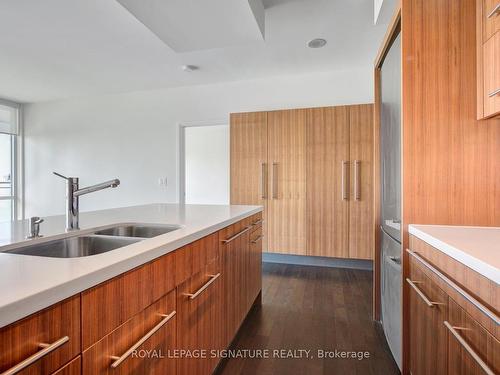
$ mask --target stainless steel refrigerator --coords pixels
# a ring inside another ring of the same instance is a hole
[[[381,321],[387,341],[396,362],[401,370],[401,290],[402,286],[401,253],[401,35],[397,36],[389,50],[381,67],[381,123],[380,134],[381,142],[380,146],[381,176],[381,278]]]

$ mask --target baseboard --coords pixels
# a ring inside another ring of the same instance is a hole
[[[264,252],[262,255],[263,262],[272,263],[279,263],[299,265],[316,266],[338,268],[344,268],[366,270],[373,270],[373,261],[369,260],[335,258],[325,257],[318,257],[284,254],[268,253]]]

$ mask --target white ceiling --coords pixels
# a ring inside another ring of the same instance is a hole
[[[117,0],[147,27],[176,52],[184,52],[220,48],[235,45],[239,45],[262,41],[264,36],[265,10],[261,0],[168,0]]]
[[[335,70],[347,70],[354,67],[371,66],[379,44],[385,31],[385,24],[373,25],[373,0],[263,0],[265,11],[265,40],[250,41],[233,46],[178,53],[167,45],[115,0],[1,0],[0,5],[0,97],[23,102],[33,102],[71,97],[201,84]],[[328,40],[327,46],[321,49],[306,48],[307,41],[320,36]],[[185,73],[179,67],[184,64],[198,65],[201,70]],[[208,19],[222,13],[222,9],[213,9],[214,14],[207,14]]]

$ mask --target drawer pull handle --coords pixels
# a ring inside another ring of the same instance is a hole
[[[260,235],[253,240],[250,242],[254,244],[258,242],[262,239],[263,239],[263,235]]]
[[[0,374],[2,375],[13,375],[21,371],[27,367],[34,363],[63,345],[70,340],[68,336],[64,336],[51,344],[41,343],[38,345],[42,349],[37,352],[16,365],[5,371]]]
[[[444,321],[443,323],[465,350],[470,354],[480,367],[484,370],[486,374],[491,375],[496,375],[483,360],[479,356],[473,349],[460,334],[458,331],[461,330],[465,330],[468,328],[458,327],[453,327],[448,321]]]
[[[227,239],[222,241],[225,245],[226,244],[232,241],[240,236],[252,228],[252,226],[249,226],[234,235]]]
[[[124,361],[139,347],[167,323],[177,314],[175,310],[168,315],[164,314],[159,315],[164,318],[132,346],[123,354],[120,356],[111,356],[110,358],[115,361],[111,363],[111,368],[116,368]]]
[[[416,284],[420,282],[410,280],[409,278],[406,278],[407,283],[412,287],[421,298],[427,305],[427,306],[431,308],[435,306],[436,305],[440,305],[441,303],[430,301],[424,293],[420,290]]]
[[[199,289],[194,293],[191,294],[187,293],[186,294],[191,300],[195,299],[197,297],[211,285],[216,279],[220,277],[221,273],[218,273],[214,275],[210,275],[210,279]]]
[[[252,226],[256,226],[261,224],[263,223],[263,219],[260,219],[251,224]]]
[[[487,16],[488,19],[492,18],[495,15],[500,13],[500,3],[498,3],[495,7]]]
[[[500,94],[500,89],[498,89],[488,94],[489,97],[491,98],[499,94]]]
[[[477,300],[471,295],[460,287],[437,269],[418,254],[410,249],[406,249],[407,253],[428,269],[436,275],[441,279],[453,289],[460,294],[466,299],[473,304],[484,314],[494,321],[498,325],[500,325],[500,318],[493,312]]]

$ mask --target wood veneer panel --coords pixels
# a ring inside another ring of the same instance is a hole
[[[414,251],[421,256],[433,266],[484,305],[498,315],[500,311],[500,289],[496,283],[478,273],[416,237],[410,235],[410,250]],[[431,271],[422,266],[421,268],[440,288],[444,290],[465,310],[494,335],[500,339],[500,328],[488,317],[459,293],[443,281]],[[418,262],[410,260],[410,265]]]
[[[364,259],[373,259],[373,239],[374,233],[373,228],[374,224],[373,219],[373,104],[364,104],[364,105],[349,106],[350,140],[350,159],[351,171],[350,175],[351,181],[350,185],[351,191],[349,205],[349,258]],[[358,161],[358,183],[359,199],[356,199],[356,183],[355,162]]]
[[[77,295],[10,325],[0,329],[0,372],[4,372],[42,349],[37,345],[41,343],[51,344],[65,336],[69,336],[69,341],[30,366],[19,374],[51,374],[80,353],[80,296]]]
[[[178,359],[176,374],[181,375],[190,375],[194,374],[207,375],[212,373],[218,362],[218,357],[211,357],[211,350],[221,350],[223,342],[223,316],[222,293],[222,282],[220,277],[195,299],[190,299],[186,294],[193,293],[205,284],[211,275],[221,272],[220,258],[205,266],[199,273],[194,275],[178,287],[177,300],[177,348],[183,350],[206,350],[206,358],[191,358],[185,357]]]
[[[346,258],[349,256],[348,232],[349,210],[349,200],[342,200],[342,161],[349,161],[349,107],[345,106],[334,107],[316,108],[309,110],[309,118],[306,132],[307,142],[307,209],[307,245],[306,254],[312,256],[320,256]]]
[[[268,113],[268,140],[270,172],[270,185],[268,219],[268,252],[306,255],[306,127],[308,110],[302,109],[293,110],[274,111]]]
[[[476,116],[476,0],[403,0],[402,6],[403,158],[403,248],[409,247],[408,224],[436,224],[500,226],[500,159],[500,121],[496,119],[477,121]],[[407,324],[405,313],[407,294],[405,287],[403,306],[403,324]],[[403,255],[403,268],[405,273],[408,266],[407,256]],[[407,336],[405,336],[403,354],[407,354]],[[407,367],[407,357],[403,360]]]
[[[500,93],[491,97],[490,94],[500,89],[500,32],[496,32],[483,46],[483,51],[484,55],[483,60],[484,88],[484,116],[491,116],[500,111]],[[500,19],[500,15],[496,17]]]
[[[449,314],[448,319],[450,324],[454,327],[459,327],[465,329],[459,329],[458,333],[489,368],[493,373],[498,374],[500,371],[500,342],[491,335],[457,304],[451,298],[449,301]],[[482,375],[486,372],[479,366],[477,362],[464,348],[451,333],[448,336],[448,374],[459,375]]]
[[[478,3],[483,6],[483,15],[482,13],[483,21],[481,24],[483,27],[482,34],[483,38],[483,42],[485,42],[497,32],[500,31],[500,14],[494,15],[488,19],[487,17],[499,3],[498,0],[478,0]],[[481,33],[478,34],[481,35]]]
[[[447,352],[448,336],[446,328],[442,323],[448,318],[448,297],[445,292],[438,287],[433,281],[426,276],[419,267],[412,267],[410,271],[410,279],[429,300],[440,304],[431,307],[427,305],[420,295],[414,290],[409,287],[409,322],[410,328],[409,332],[410,340],[410,345],[409,350],[411,351],[410,368],[412,375],[441,374],[447,374]]]
[[[122,375],[135,374],[142,374],[159,375],[175,373],[176,361],[171,358],[159,358],[160,355],[167,357],[169,350],[175,349],[176,339],[176,328],[177,314],[172,318],[137,349],[138,353],[142,350],[151,351],[152,355],[148,358],[143,358],[133,353],[115,369],[111,368],[112,361],[111,356],[121,356],[164,318],[160,314],[168,315],[176,310],[176,292],[172,291],[122,325],[88,349],[83,352],[83,375],[108,374],[118,374]]]
[[[98,285],[81,293],[82,299],[82,337],[83,349],[88,348],[107,334],[138,313],[153,302],[153,280],[150,266],[147,264]]]
[[[234,113],[230,115],[230,198],[231,204],[261,205],[264,206],[263,216],[266,221],[269,195],[269,189],[270,167],[268,160],[268,137],[267,112],[253,112],[251,113]],[[267,247],[267,235],[266,224],[264,224],[264,234],[263,245],[266,250]]]

